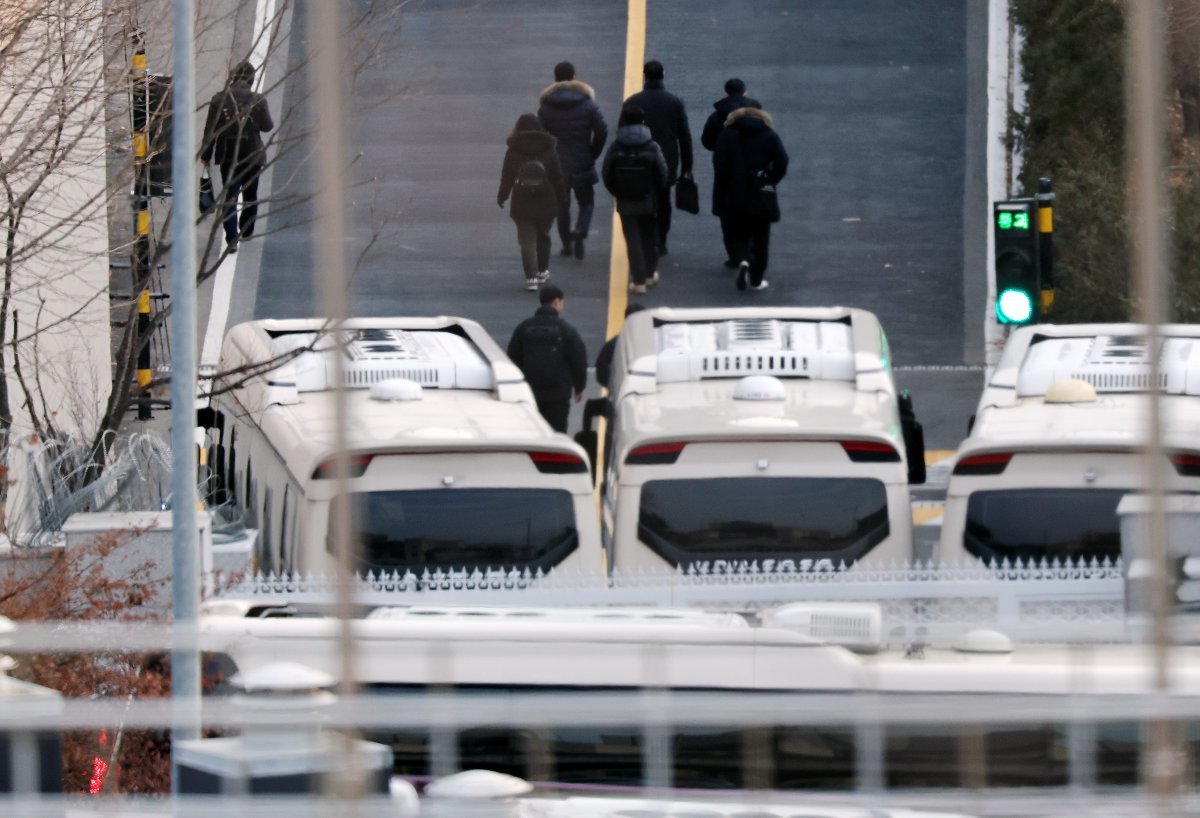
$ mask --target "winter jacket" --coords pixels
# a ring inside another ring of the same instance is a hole
[[[625,105],[640,107],[645,113],[646,122],[654,139],[660,147],[667,164],[669,186],[676,182],[680,169],[685,176],[693,171],[693,145],[684,104],[679,98],[665,89],[663,80],[646,80],[643,91],[633,95],[626,100]]]
[[[608,136],[608,129],[602,114],[596,103],[594,90],[587,84],[574,80],[555,82],[540,93],[538,117],[548,132],[557,138],[559,159],[563,173],[571,180],[596,182],[595,160],[601,156]]]
[[[754,108],[742,108],[734,111],[727,117],[724,130],[718,139],[714,157],[713,214],[720,216],[747,216],[753,218],[770,218],[769,211],[760,197],[755,179],[759,178],[774,186],[787,174],[789,158],[767,112]]]
[[[656,209],[657,194],[667,182],[667,166],[662,151],[651,135],[650,129],[645,124],[621,125],[614,141],[605,155],[602,167],[602,179],[607,190],[616,198],[617,212],[622,215],[652,215]],[[644,194],[636,198],[627,197],[621,192],[620,167],[622,158],[625,153],[635,154],[649,176],[649,183]]]
[[[582,393],[587,384],[587,358],[585,346],[577,330],[559,315],[559,311],[550,305],[543,305],[529,318],[520,323],[513,332],[507,348],[507,356],[523,371],[537,401],[569,400],[573,392]]]
[[[272,130],[274,126],[266,99],[263,95],[253,92],[248,81],[238,81],[213,96],[209,102],[202,142],[201,160],[207,163],[214,160],[222,167],[237,165],[243,168],[262,167],[265,161],[265,148],[261,134]],[[225,108],[227,97],[231,98],[240,115],[238,119],[224,126],[221,125],[221,112]]]
[[[503,162],[497,200],[502,206],[511,194],[510,216],[515,221],[527,220],[542,221],[551,220],[556,216],[558,205],[567,197],[567,187],[559,164],[555,137],[543,131],[530,130],[514,132],[507,139],[508,148]],[[516,184],[522,166],[529,161],[541,162],[546,172],[546,182],[538,190],[531,192]]]
[[[714,112],[707,119],[702,132],[701,141],[703,147],[710,151],[714,151],[719,137],[725,126],[725,120],[735,110],[746,107],[761,109],[761,105],[757,100],[741,95],[727,96],[713,103]]]

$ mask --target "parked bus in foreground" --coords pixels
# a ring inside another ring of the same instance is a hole
[[[1115,560],[1122,555],[1117,505],[1124,496],[1141,491],[1145,483],[1143,450],[1150,434],[1149,400],[1152,389],[1158,393],[1165,458],[1162,471],[1166,492],[1200,493],[1200,325],[1163,325],[1161,344],[1152,351],[1143,326],[1132,324],[1030,325],[1012,333],[980,399],[971,428],[952,461],[940,545],[941,559],[948,562],[1087,561]],[[1152,383],[1151,356],[1158,357],[1158,381]]]
[[[887,340],[875,315],[861,309],[833,308],[760,308],[652,309],[629,315],[616,343],[610,387],[602,511],[603,535],[611,566],[623,571],[756,565],[762,568],[831,568],[863,562],[902,563],[913,559],[909,482],[924,480],[923,442],[907,396],[896,393]]]
[[[602,573],[602,556],[590,474],[584,450],[545,423],[521,374],[479,324],[461,317],[365,318],[347,320],[336,338],[321,319],[258,320],[233,327],[225,337],[210,405],[199,413],[209,441],[210,502],[231,505],[259,535],[255,558],[259,573],[333,573],[334,546],[330,509],[337,490],[335,396],[340,385],[344,392],[344,437],[349,464],[345,485],[352,501],[357,568],[362,572],[497,569],[537,572],[564,569]],[[342,382],[336,382],[334,355],[341,355]]]

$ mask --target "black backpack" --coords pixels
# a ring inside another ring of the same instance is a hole
[[[528,195],[535,195],[541,192],[548,183],[548,175],[544,164],[537,160],[528,160],[521,165],[516,176],[516,186],[519,191]]]
[[[556,385],[563,377],[565,358],[563,328],[556,323],[552,324],[531,323],[525,326],[522,334],[521,367],[527,381],[534,388]]]
[[[241,108],[233,92],[226,92],[218,116],[214,131],[216,142],[216,152],[219,159],[242,161],[249,157],[255,149],[248,121],[250,110]]]
[[[653,158],[637,148],[630,148],[618,143],[613,147],[614,153],[612,168],[612,194],[619,199],[630,199],[637,200],[649,198],[654,193],[653,176]]]

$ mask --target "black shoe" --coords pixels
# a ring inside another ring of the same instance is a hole
[[[732,259],[728,259],[723,262],[723,266],[727,268],[732,269],[738,267],[738,262]]]
[[[749,263],[746,261],[742,261],[738,266],[738,271],[736,284],[737,290],[745,290],[747,286],[747,277],[749,270]]]
[[[237,253],[239,241],[236,236],[231,238],[227,239],[227,248],[226,250],[227,254],[233,254]]]
[[[573,255],[573,245],[574,243],[572,239],[568,239],[564,244],[560,251],[560,255],[566,257]]]
[[[575,234],[573,243],[574,249],[574,257],[578,260],[583,260],[585,256],[584,237],[578,234]]]

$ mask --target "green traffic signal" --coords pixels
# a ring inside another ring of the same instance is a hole
[[[993,265],[996,298],[995,303],[996,318],[1002,325],[1023,325],[1038,322],[1041,306],[1039,302],[1041,290],[1039,236],[1034,228],[1037,203],[1031,198],[993,202],[993,226],[994,252]]]
[[[1025,324],[1032,320],[1034,313],[1034,303],[1032,295],[1023,289],[1010,288],[999,293],[996,300],[996,310],[998,321],[1005,324]]]

